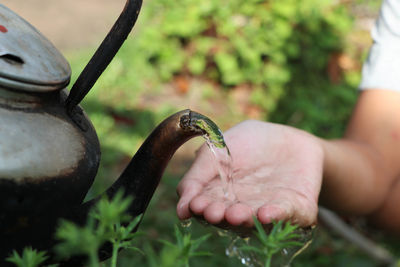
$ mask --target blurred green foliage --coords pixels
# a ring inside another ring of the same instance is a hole
[[[6,259],[9,262],[13,263],[15,266],[20,267],[38,267],[45,262],[48,257],[46,254],[46,252],[40,251],[35,250],[30,247],[26,247],[22,252],[21,255],[17,252],[14,250],[12,254]]]
[[[90,267],[100,267],[100,262],[98,252],[101,247],[107,242],[111,243],[112,251],[109,267],[117,267],[117,261],[118,251],[122,249],[129,249],[136,252],[142,252],[131,244],[138,234],[134,230],[141,220],[141,214],[134,219],[126,212],[132,201],[133,197],[123,197],[123,191],[118,191],[114,197],[110,200],[106,198],[102,198],[90,211],[85,226],[78,225],[73,222],[65,220],[61,220],[55,234],[56,238],[59,242],[55,245],[54,250],[59,259],[68,259],[74,256],[85,256],[87,260],[86,265]]]
[[[175,244],[167,240],[160,240],[160,242],[164,244],[160,252],[155,251],[149,244],[149,243],[145,246],[147,258],[148,263],[150,267],[164,266],[165,267],[189,267],[190,260],[195,257],[212,256],[213,254],[207,251],[198,251],[199,247],[209,238],[210,234],[204,235],[196,239],[192,239],[191,233],[187,232],[181,231],[177,225],[175,225],[174,230],[176,240]]]
[[[268,0],[232,0],[228,1],[212,0],[197,1],[193,0],[162,0],[160,1],[150,1],[144,6],[142,16],[142,25],[133,48],[144,58],[144,64],[150,64],[152,68],[158,72],[158,77],[163,81],[169,81],[176,74],[186,74],[202,77],[223,87],[229,88],[246,84],[254,90],[252,100],[268,112],[273,112],[280,99],[285,97],[288,85],[297,86],[291,82],[298,76],[303,79],[311,79],[320,75],[326,70],[327,61],[332,53],[343,49],[343,37],[352,28],[352,19],[346,7],[330,0]],[[324,87],[317,90],[325,91]]]

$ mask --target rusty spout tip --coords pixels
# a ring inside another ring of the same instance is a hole
[[[188,111],[184,113],[180,118],[180,127],[184,129],[186,129],[192,127],[191,124],[191,110],[186,110]]]
[[[204,130],[199,127],[198,126],[196,122],[197,122],[198,118],[204,117],[204,116],[198,113],[188,109],[181,112],[183,113],[180,118],[179,126],[184,130],[198,132],[202,134],[204,134]]]

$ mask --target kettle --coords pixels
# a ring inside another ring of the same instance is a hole
[[[0,266],[7,266],[4,260],[14,249],[20,251],[27,245],[39,250],[49,250],[55,243],[53,236],[59,219],[64,218],[81,224],[85,222],[88,212],[101,196],[83,204],[83,200],[96,175],[100,159],[99,141],[93,126],[79,104],[115,55],[135,24],[142,4],[141,0],[127,0],[125,7],[112,28],[76,81],[69,92],[66,88],[70,82],[71,70],[67,61],[49,41],[30,24],[6,7],[0,4]],[[152,132],[139,149],[119,178],[104,194],[112,197],[120,188],[124,188],[125,194],[133,196],[134,200],[127,211],[134,217],[144,212],[162,176],[164,169],[177,149],[189,139],[205,133],[195,122],[204,116],[189,110],[183,110],[167,118]],[[107,258],[107,251],[104,251],[102,257]],[[76,260],[73,266],[77,266]]]

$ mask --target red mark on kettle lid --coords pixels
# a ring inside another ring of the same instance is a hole
[[[7,28],[5,26],[1,25],[0,26],[0,32],[4,33],[8,32]]]

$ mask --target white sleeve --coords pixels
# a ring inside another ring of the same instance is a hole
[[[400,91],[400,0],[384,0],[381,7],[380,14],[372,30],[371,34],[373,39],[373,43],[366,61],[363,66],[362,73],[362,77],[360,85],[360,89],[387,89]]]

